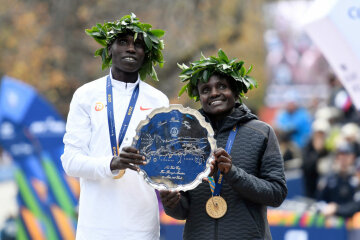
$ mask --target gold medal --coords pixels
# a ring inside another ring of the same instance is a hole
[[[122,177],[125,173],[125,169],[121,169],[120,171],[119,169],[119,174],[112,178],[117,179],[118,179]]]
[[[227,204],[225,200],[220,196],[213,196],[207,201],[206,206],[206,211],[209,216],[215,219],[221,218],[222,217],[226,214],[227,208]]]

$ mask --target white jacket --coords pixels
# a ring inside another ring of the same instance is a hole
[[[110,163],[112,156],[108,125],[106,95],[106,76],[84,85],[75,92],[71,103],[66,126],[66,132],[64,138],[65,149],[61,158],[64,169],[68,175],[80,178],[80,186],[79,215],[76,238],[89,240],[94,239],[159,239],[159,223],[158,204],[155,192],[137,172],[127,169],[125,175],[119,179],[112,179],[116,174],[111,172]],[[126,134],[120,149],[124,146],[130,146],[135,135],[135,130],[140,120],[145,119],[152,109],[169,105],[169,100],[163,93],[139,79],[135,84],[125,83],[112,79],[115,123],[117,138],[135,85],[139,84],[139,96]]]

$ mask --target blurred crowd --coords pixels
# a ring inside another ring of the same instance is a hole
[[[326,216],[335,216],[350,217],[355,213],[360,211],[360,112],[356,110],[348,94],[335,75],[331,74],[328,81],[330,90],[328,99],[323,103],[319,103],[306,107],[301,104],[300,97],[301,92],[291,91],[284,93],[287,100],[283,107],[278,110],[273,124],[279,139],[280,147],[283,154],[285,169],[289,171],[296,169],[302,171],[304,193],[307,198],[312,199],[318,203],[322,203],[321,212]]]

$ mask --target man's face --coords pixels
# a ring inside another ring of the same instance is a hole
[[[125,35],[121,35],[114,41],[109,50],[112,57],[112,67],[118,70],[129,73],[138,72],[142,66],[145,56],[145,47],[144,42],[140,36],[134,41],[134,37],[130,33]]]
[[[199,82],[198,85],[198,90],[202,107],[205,112],[212,115],[218,115],[227,114],[231,112],[235,105],[236,98],[233,92],[227,79],[216,75],[212,75],[207,83]]]
[[[296,102],[292,101],[290,102],[286,105],[287,112],[288,111],[290,113],[294,113],[297,109],[298,107]]]
[[[340,171],[344,173],[347,173],[350,169],[354,167],[353,165],[355,160],[355,155],[352,153],[345,153],[339,152],[341,153],[337,153],[336,158],[336,162],[338,165]]]

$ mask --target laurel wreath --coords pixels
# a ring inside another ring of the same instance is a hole
[[[182,82],[187,82],[187,84],[183,86],[179,92],[179,97],[186,91],[189,97],[195,101],[199,101],[199,93],[197,87],[198,82],[200,81],[204,83],[208,82],[210,77],[215,73],[229,77],[235,80],[236,89],[232,89],[237,93],[239,93],[239,99],[241,103],[241,98],[244,98],[248,90],[258,86],[256,81],[248,75],[252,70],[252,64],[247,70],[244,65],[244,61],[239,61],[235,58],[230,60],[224,52],[220,48],[218,52],[218,57],[212,56],[206,58],[202,53],[200,60],[190,63],[190,67],[184,64],[178,64],[179,68],[183,70],[179,76]]]
[[[130,32],[134,33],[134,41],[136,40],[139,34],[142,34],[145,44],[145,57],[143,65],[139,71],[140,77],[143,81],[147,75],[156,81],[158,81],[158,77],[154,68],[158,63],[160,67],[163,67],[164,62],[161,50],[164,50],[164,41],[159,39],[165,34],[165,31],[160,29],[151,29],[152,25],[140,22],[134,13],[130,15],[123,16],[121,19],[114,22],[106,22],[103,24],[97,24],[90,29],[85,30],[86,34],[94,38],[96,42],[103,46],[95,51],[95,56],[101,56],[102,60],[102,70],[103,70],[111,66],[112,62],[111,56],[109,56],[108,47],[115,41],[119,34]]]

